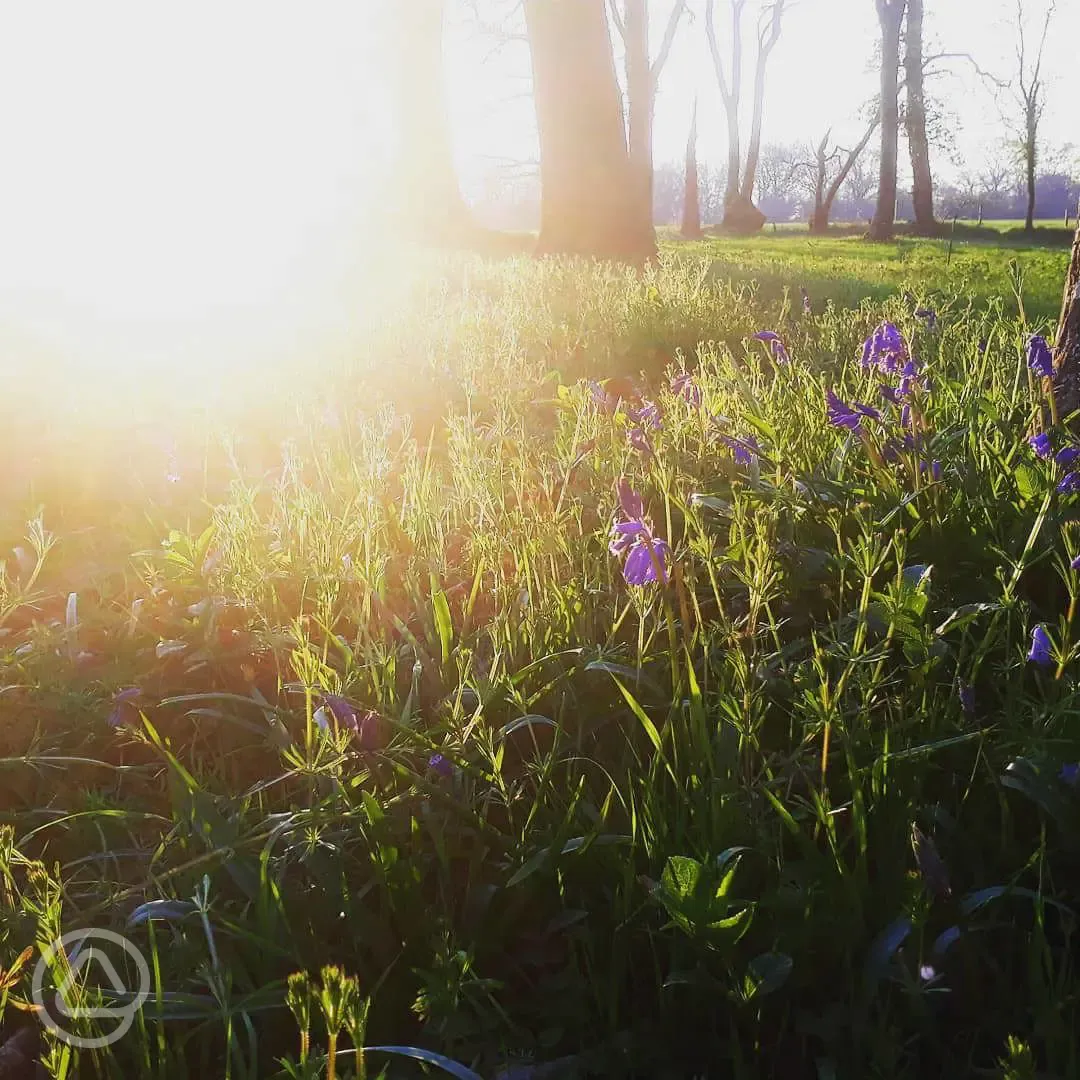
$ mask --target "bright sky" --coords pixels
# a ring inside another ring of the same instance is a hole
[[[378,227],[377,183],[390,159],[378,19],[392,0],[187,0],[177,5],[130,0],[0,0],[0,371],[27,364],[26,342],[103,367],[184,364],[170,376],[182,382],[193,364],[264,358],[272,351],[344,349],[380,269],[371,238]],[[840,135],[875,84],[869,65],[876,35],[872,0],[795,0],[771,65],[765,140],[812,139],[831,123]],[[506,13],[515,0],[448,0],[452,9],[447,47],[448,101],[462,174],[472,187],[500,159],[526,159],[535,155],[535,123],[528,91],[529,54],[521,41],[500,48],[471,30],[467,10],[474,6],[509,33],[522,30]],[[691,99],[701,94],[701,156],[721,160],[725,136],[702,28],[703,0],[690,0],[696,19],[683,27],[661,85],[656,136],[658,158],[676,160],[682,155]],[[1004,19],[1010,0],[929,0],[929,37],[949,50],[969,50],[991,69],[1003,70],[1014,39]],[[1080,38],[1080,2],[1061,0],[1045,66],[1051,78],[1045,132],[1050,141],[1080,140],[1068,110],[1080,97],[1080,68],[1070,50]],[[963,152],[976,160],[1001,129],[989,96],[962,67],[965,77],[938,85],[957,115]],[[671,0],[651,0],[658,37]]]

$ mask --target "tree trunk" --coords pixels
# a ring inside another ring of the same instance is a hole
[[[1033,232],[1036,204],[1036,198],[1037,132],[1038,120],[1037,107],[1029,103],[1026,112],[1025,169],[1027,199],[1025,223],[1025,231],[1029,233]]]
[[[640,264],[657,254],[651,214],[645,214],[627,151],[621,102],[603,0],[525,0],[525,11],[530,44],[541,161],[541,229],[536,253],[579,254]]]
[[[1055,391],[1059,398],[1059,415],[1064,416],[1074,411],[1080,402],[1080,222],[1078,222],[1065,283],[1062,306],[1054,347],[1057,387]]]
[[[648,18],[645,0],[624,0],[623,22],[626,63],[629,156],[639,196],[651,222],[652,218],[653,168],[653,117],[655,96],[649,54]]]
[[[756,60],[753,94],[751,127],[741,190],[744,201],[752,202],[760,153],[762,135],[766,69],[770,53],[779,39],[785,0],[773,0],[769,35],[759,39],[759,49]]]
[[[684,197],[681,233],[684,239],[699,239],[702,234],[700,215],[700,204],[698,174],[696,153],[697,131],[697,101],[695,97],[692,109],[686,152]]]
[[[448,124],[443,105],[445,98],[442,55],[444,0],[413,0],[394,6],[394,83],[399,122],[398,189],[405,230],[431,240],[453,242],[462,240],[471,232],[472,222],[457,181]]]
[[[926,127],[926,113],[924,85],[923,26],[923,0],[908,0],[905,61],[906,107],[905,123],[912,169],[913,185],[912,189],[915,229],[918,234],[930,236],[937,234],[938,226],[934,216],[933,184]]]
[[[906,0],[876,0],[882,38],[882,50],[880,80],[881,142],[878,198],[869,233],[871,239],[877,241],[891,241],[894,232],[897,184],[898,130],[899,123],[898,102],[900,28]]]

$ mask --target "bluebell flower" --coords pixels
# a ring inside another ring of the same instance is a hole
[[[448,778],[452,776],[454,772],[454,768],[451,762],[441,753],[435,753],[428,759],[428,767],[440,776],[444,778]]]
[[[884,400],[894,405],[901,405],[901,391],[888,385],[883,384],[879,386],[879,391]]]
[[[1057,485],[1057,492],[1064,494],[1072,494],[1080,491],[1080,472],[1074,471],[1066,474]]]
[[[1045,338],[1040,335],[1030,335],[1027,346],[1027,365],[1037,375],[1041,377],[1052,377],[1054,373],[1053,358],[1050,348]]]
[[[1050,457],[1052,453],[1052,446],[1050,436],[1047,432],[1040,432],[1028,438],[1029,444],[1039,458],[1046,459]]]
[[[988,339],[983,338],[979,342],[977,347],[979,354],[985,354],[988,347]]]
[[[928,329],[932,331],[936,328],[938,320],[937,313],[933,308],[921,307],[914,310],[914,316],[924,320]]]
[[[900,423],[902,427],[908,428],[912,428],[912,413],[910,405],[906,404],[902,407]]]
[[[1056,464],[1063,468],[1067,468],[1074,464],[1080,457],[1080,447],[1072,446],[1068,446],[1059,451],[1055,456],[1055,460]]]
[[[880,370],[890,373],[896,373],[910,358],[908,348],[902,334],[892,322],[883,321],[864,343],[861,360],[863,367],[877,366]]]
[[[143,695],[140,687],[127,687],[116,692],[112,699],[112,708],[107,719],[109,726],[119,728],[135,721],[138,717],[138,708],[134,703]]]
[[[1080,570],[1080,554],[1070,561],[1070,568],[1074,570]]]
[[[1052,655],[1052,643],[1044,626],[1040,624],[1033,629],[1031,636],[1031,646],[1026,658],[1030,661],[1045,667],[1052,666],[1053,662]]]
[[[970,685],[966,683],[961,683],[959,687],[958,694],[959,700],[963,711],[968,714],[973,714],[975,710],[975,695],[974,688]]]
[[[671,378],[670,387],[672,392],[694,408],[700,407],[702,403],[702,391],[696,384],[691,374],[684,372]]]
[[[617,406],[617,400],[609,393],[595,380],[589,379],[586,384],[589,390],[593,401],[600,410],[609,413],[613,413]]]
[[[732,436],[722,435],[721,440],[731,451],[736,463],[743,466],[750,466],[756,461],[761,452],[761,448],[753,436],[748,436],[744,439],[737,438]]]
[[[633,428],[628,433],[627,439],[632,448],[646,457],[653,456],[653,449],[645,432],[640,428]]]
[[[658,429],[662,426],[661,411],[655,403],[644,400],[639,407],[631,407],[627,409],[627,414],[631,421],[645,428]]]
[[[754,339],[767,343],[775,360],[779,363],[786,364],[790,362],[790,357],[782,338],[775,331],[764,330],[751,335]]]
[[[827,417],[829,423],[834,426],[841,427],[856,433],[862,433],[862,422],[863,418],[880,419],[880,412],[868,405],[857,402],[853,402],[849,405],[837,396],[832,389],[827,389],[826,394]]]
[[[667,541],[655,536],[650,525],[644,516],[643,503],[640,495],[632,490],[626,480],[620,480],[618,486],[620,509],[626,520],[616,523],[612,526],[609,550],[616,557],[625,557],[623,572],[624,578],[628,584],[638,586],[657,581],[667,584],[669,575],[668,568],[671,552]]]
[[[1075,786],[1080,780],[1080,763],[1067,763],[1062,765],[1058,775],[1061,781],[1071,786]]]

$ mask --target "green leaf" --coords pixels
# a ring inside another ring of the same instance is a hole
[[[445,592],[441,589],[433,592],[432,601],[433,612],[442,652],[442,663],[447,663],[450,659],[454,634],[449,605]]]
[[[781,953],[762,953],[750,961],[745,980],[744,1000],[748,1001],[775,991],[785,984],[793,969],[793,960],[789,955]]]

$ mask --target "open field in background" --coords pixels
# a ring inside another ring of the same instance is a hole
[[[665,247],[662,265],[643,276],[587,265],[405,253],[384,273],[363,341],[339,361],[97,389],[95,396],[44,371],[18,385],[18,407],[0,436],[6,460],[0,521],[0,968],[13,971],[0,993],[25,998],[30,973],[15,958],[64,929],[92,924],[124,931],[152,957],[156,988],[132,1032],[109,1054],[86,1054],[81,1076],[325,1076],[328,1039],[316,1004],[307,1060],[284,980],[334,963],[359,981],[338,1046],[422,1046],[491,1079],[509,1065],[559,1061],[555,1075],[878,1077],[1076,1075],[1079,731],[1076,495],[1066,467],[1038,457],[1026,441],[1043,403],[1024,358],[1029,335],[1053,326],[1067,252],[917,241],[876,248],[855,238],[764,237]],[[887,318],[901,331],[916,374],[859,365],[864,340]],[[417,1076],[415,1060],[369,1052],[366,1075]],[[46,1068],[73,1076],[69,1051],[45,1039]],[[669,584],[627,582],[627,558],[669,578]],[[641,374],[640,386],[590,387],[584,379]],[[754,333],[780,334],[788,363]],[[21,1013],[6,1010],[0,1037],[12,1035]],[[351,1052],[335,1062],[338,1076],[357,1070]]]

